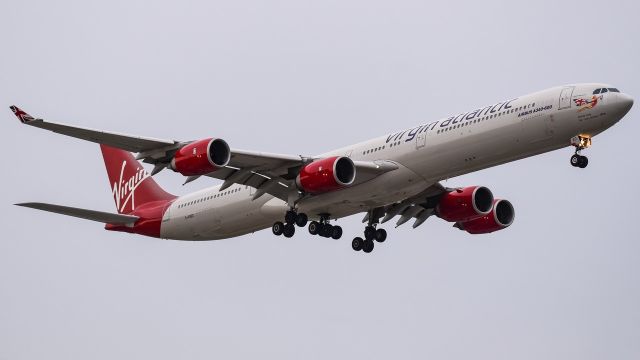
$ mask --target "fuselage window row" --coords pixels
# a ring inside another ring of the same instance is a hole
[[[198,203],[216,198],[240,191],[240,188],[236,188],[236,189],[228,191],[214,195],[206,197],[186,203],[178,205],[179,209],[180,208],[193,205],[197,203]]]

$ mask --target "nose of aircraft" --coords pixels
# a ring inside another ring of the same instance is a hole
[[[624,93],[619,93],[618,96],[618,102],[620,107],[621,107],[625,114],[630,110],[634,103],[634,99],[631,96]]]

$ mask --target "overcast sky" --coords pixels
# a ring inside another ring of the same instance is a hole
[[[339,221],[346,233],[341,241],[312,237],[302,230],[292,239],[273,236],[269,230],[224,241],[178,242],[103,231],[100,224],[12,206],[16,202],[43,201],[115,212],[98,145],[19,125],[7,107],[14,103],[44,119],[139,135],[186,140],[215,136],[225,138],[233,148],[311,155],[552,86],[576,82],[606,82],[640,98],[637,1],[440,1],[227,1],[20,1],[5,2],[0,29],[3,54],[0,58],[0,130],[4,143],[3,175],[0,190],[0,359],[218,359],[430,358],[435,359],[640,359],[640,240],[637,232],[640,172],[637,159],[638,105],[615,127],[594,139],[587,170],[569,166],[570,148],[448,180],[448,186],[485,185],[516,206],[516,221],[509,229],[489,235],[471,236],[434,217],[414,231],[408,224],[394,231],[388,223],[389,239],[368,255],[350,249],[350,239],[362,232],[361,214]],[[209,178],[182,186],[183,177],[166,171],[156,177],[164,188],[179,195],[215,184]]]

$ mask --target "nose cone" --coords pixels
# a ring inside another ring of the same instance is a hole
[[[621,109],[624,115],[625,114],[633,107],[634,101],[632,97],[628,95],[623,93],[619,93],[618,96],[618,105]]]

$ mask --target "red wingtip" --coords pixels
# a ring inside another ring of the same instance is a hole
[[[36,119],[31,116],[16,106],[14,105],[9,107],[22,123],[27,123]]]

